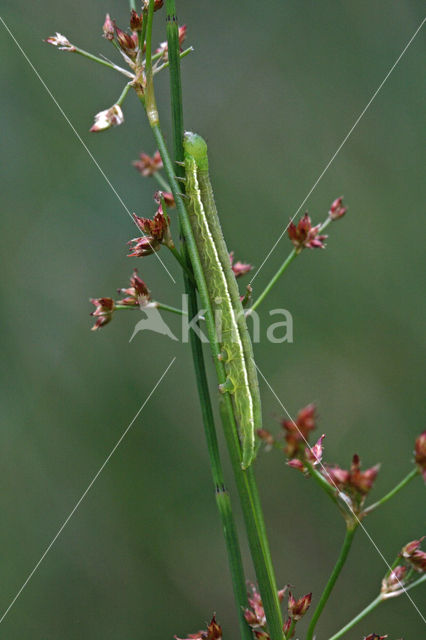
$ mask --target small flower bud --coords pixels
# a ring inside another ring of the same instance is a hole
[[[156,151],[151,158],[148,154],[142,153],[140,155],[140,159],[133,162],[133,166],[145,177],[154,175],[159,169],[163,168],[163,165],[159,151]]]
[[[125,54],[131,58],[135,58],[137,53],[138,37],[137,33],[129,34],[119,28],[114,24],[115,33],[116,35],[117,41],[121,49]]]
[[[139,32],[142,31],[143,17],[143,13],[139,14],[133,9],[131,10],[130,23],[130,29],[135,32]]]
[[[60,33],[56,32],[55,36],[49,37],[44,41],[56,47],[61,50],[66,51],[72,52],[76,50],[76,47],[70,43],[68,39]]]
[[[343,197],[338,197],[332,204],[329,211],[329,216],[332,220],[336,220],[344,216],[347,211],[347,208],[342,205],[343,201]]]
[[[136,268],[133,273],[130,279],[130,288],[121,288],[117,292],[126,294],[126,297],[121,300],[118,300],[116,304],[135,307],[142,307],[147,305],[151,299],[150,292],[144,281],[139,276]]]
[[[296,621],[300,620],[307,611],[311,603],[312,597],[312,593],[307,594],[298,600],[297,601],[289,591],[288,606],[288,611],[289,615],[292,619]]]
[[[107,12],[103,26],[103,35],[106,39],[110,41],[114,40],[114,24],[109,14]]]
[[[107,324],[111,321],[113,313],[115,309],[115,303],[111,298],[107,298],[99,298],[91,299],[90,302],[96,306],[95,310],[90,314],[97,318],[95,324],[91,330],[94,331]]]
[[[249,272],[254,268],[251,264],[239,262],[234,263],[234,253],[232,250],[229,255],[232,270],[236,278],[241,277]]]
[[[407,571],[407,566],[399,565],[392,570],[389,575],[383,579],[381,589],[381,594],[388,594],[399,590],[403,588],[403,583],[405,575]]]
[[[154,0],[154,12],[155,12],[162,8],[163,4],[163,0]],[[144,11],[148,11],[149,5],[149,0],[144,0],[143,5]]]
[[[418,540],[414,540],[405,545],[399,554],[410,563],[415,570],[422,573],[426,572],[426,552],[420,550],[420,546],[424,538],[424,536]]]
[[[95,115],[94,123],[90,129],[91,132],[96,132],[108,129],[112,127],[120,125],[124,122],[124,116],[121,108],[117,103],[108,109],[100,112]]]
[[[312,226],[312,222],[307,212],[299,221],[297,225],[290,221],[287,231],[291,241],[296,248],[297,253],[301,252],[304,248],[308,248],[312,249],[317,248],[325,248],[324,242],[328,236],[319,234],[321,225]]]
[[[426,430],[416,439],[415,446],[415,461],[419,468],[422,474],[424,480],[426,483]]]
[[[176,205],[173,195],[171,192],[157,191],[154,195],[154,199],[159,205],[161,202],[162,199],[167,208],[174,208]]]
[[[281,424],[285,432],[286,447],[285,452],[288,457],[293,457],[297,451],[304,448],[306,442],[309,438],[309,432],[315,428],[315,415],[316,409],[315,405],[310,404],[299,411],[295,421],[291,420],[283,420]]]
[[[364,640],[386,640],[387,637],[388,639],[388,635],[383,635],[383,636],[373,633],[369,635],[364,637]]]
[[[262,429],[258,429],[256,433],[260,440],[262,440],[266,446],[265,445],[265,450],[268,451],[272,448],[275,442],[275,439],[273,435],[268,430],[261,428]]]
[[[255,630],[254,633],[254,637],[258,640],[270,640],[270,637],[268,633],[262,630]]]

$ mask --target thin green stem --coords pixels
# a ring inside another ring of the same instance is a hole
[[[315,628],[317,623],[333,589],[345,563],[349,553],[353,540],[356,529],[356,526],[347,528],[343,544],[339,556],[317,606],[314,612],[307,631],[306,640],[312,640]]]
[[[294,259],[298,254],[296,250],[297,249],[293,249],[284,262],[270,281],[263,291],[256,300],[252,306],[247,312],[247,316],[259,306],[288,267]]]
[[[127,83],[129,84],[126,84],[117,101],[116,102],[117,105],[121,106],[125,99],[131,87],[131,83]]]
[[[341,637],[378,606],[383,600],[381,595],[379,595],[364,609],[347,624],[335,634],[328,640],[336,640]]]
[[[184,271],[186,275],[191,281],[195,286],[195,282],[193,274],[186,260],[176,248],[177,247],[168,247],[171,252],[176,259],[179,263]]]
[[[136,11],[137,4],[136,0],[129,0],[130,11],[131,9],[132,11],[132,9]]]
[[[327,494],[333,501],[334,503],[338,503],[338,499],[337,497],[336,490],[326,479],[322,474],[318,472],[315,468],[307,459],[304,463],[308,470],[310,475],[314,480]]]
[[[363,511],[362,516],[364,516],[372,512],[392,498],[408,484],[414,478],[419,474],[419,470],[416,466],[412,471],[405,476],[396,486],[375,503],[369,506]]]
[[[154,70],[154,74],[156,74],[166,68],[170,66],[170,61],[168,61],[159,66],[156,66]],[[185,57],[190,53],[194,51],[193,47],[191,46],[186,49],[179,54],[179,55],[181,59]]]
[[[165,191],[170,192],[170,187],[169,185],[163,176],[157,171],[153,173],[153,177],[156,179],[159,184]]]
[[[115,64],[103,59],[88,52],[80,48],[75,47],[74,52],[102,65],[112,69],[120,73],[133,80],[134,78],[134,74],[127,70]]]
[[[229,495],[225,488],[211,401],[201,341],[194,331],[190,331],[190,338],[191,348],[207,443],[218,509],[221,517],[227,549],[231,576],[238,613],[239,624],[242,640],[251,640],[252,635],[244,617],[244,610],[248,605],[244,570],[242,562],[240,547]],[[178,30],[174,0],[166,0],[167,20],[167,35],[170,65],[170,81],[174,146],[174,160],[183,161],[183,115]],[[183,261],[185,290],[188,296],[190,314],[193,318],[198,312],[197,296],[192,272],[189,268],[190,263],[186,245],[184,242],[182,254],[176,252]],[[180,169],[180,165],[176,165],[177,173]]]
[[[232,464],[236,478],[249,538],[250,547],[271,636],[271,640],[283,640],[281,613],[268,545],[265,535],[262,515],[253,499],[248,479],[251,475],[241,469],[241,452],[230,394],[225,394],[222,405],[224,409],[222,415]],[[149,121],[157,144],[176,204],[187,251],[193,268],[198,290],[205,313],[207,331],[219,383],[224,383],[226,378],[224,365],[218,358],[220,350],[217,340],[215,322],[209,299],[204,272],[203,272],[189,219],[175,175],[175,168],[171,160],[159,125],[158,112],[152,118],[152,106],[155,102],[153,83],[149,81],[149,73],[151,58],[148,52],[148,44],[150,40],[150,22],[148,22],[147,39],[147,84],[146,107]],[[151,97],[148,101],[148,89],[150,85]],[[150,0],[149,16],[152,8],[152,0]]]
[[[181,309],[156,301],[154,301],[148,304],[156,308],[173,313],[179,315],[183,316],[188,314]],[[122,310],[126,309],[135,310],[144,310],[139,306],[123,305],[117,304],[115,306],[115,310]]]
[[[294,248],[287,257],[281,266],[272,278],[263,291],[258,297],[250,309],[247,310],[247,316],[259,306],[293,261],[301,252]],[[318,233],[320,233],[327,228],[327,226],[333,221],[329,216],[320,226]]]
[[[426,581],[426,574],[423,574],[419,579],[406,586],[398,592],[395,592],[388,595],[380,594],[366,607],[328,640],[337,640],[342,637],[345,633],[351,629],[371,612],[379,605],[389,599],[399,596],[416,587]]]

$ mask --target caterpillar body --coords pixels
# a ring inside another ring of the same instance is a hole
[[[235,276],[232,270],[228,252],[219,221],[208,170],[207,145],[201,136],[187,131],[184,137],[185,188],[187,197],[187,208],[203,271],[207,274],[206,281],[210,303],[216,315],[220,317],[220,331],[218,337],[227,378],[226,382],[220,390],[231,394],[242,447],[242,467],[247,468],[255,457],[255,430],[261,428],[261,407],[258,381],[251,342]]]

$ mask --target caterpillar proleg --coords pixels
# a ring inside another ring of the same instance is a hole
[[[231,267],[228,250],[221,229],[209,176],[207,150],[207,145],[201,136],[187,131],[184,137],[184,150],[186,182],[187,207],[193,233],[197,246],[203,270],[206,275],[206,282],[211,305],[220,318],[220,332],[217,337],[221,348],[220,358],[224,363],[227,380],[220,390],[231,394],[242,447],[242,467],[247,468],[255,457],[255,430],[261,428],[261,408],[258,382],[251,341],[235,277]]]

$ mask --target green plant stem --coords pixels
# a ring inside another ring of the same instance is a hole
[[[347,527],[343,544],[339,556],[328,581],[317,606],[314,612],[307,631],[306,640],[312,640],[315,628],[317,623],[333,589],[345,563],[353,541],[354,535],[356,530],[356,526],[351,527]]]
[[[82,49],[75,47],[74,52],[102,65],[112,69],[120,73],[133,80],[134,78],[134,74],[127,70],[117,65],[92,54]]]
[[[230,395],[225,393],[222,404],[222,415],[232,464],[242,505],[252,555],[270,633],[271,640],[283,640],[282,620],[276,585],[262,516],[259,506],[252,494],[249,482],[252,472],[252,468],[245,472],[241,469],[241,452]],[[155,98],[152,80],[151,57],[148,51],[152,21],[152,12],[153,0],[150,0],[150,6],[148,15],[146,68],[147,80],[147,87],[145,103],[149,122],[157,144],[176,204],[187,251],[192,265],[198,290],[205,313],[207,331],[219,383],[224,383],[226,378],[224,366],[218,358],[220,350],[217,340],[214,317],[209,300],[205,277],[200,262],[189,219],[175,175],[175,168],[171,160],[160,128],[158,114],[155,106]]]
[[[410,482],[414,478],[420,473],[418,468],[414,466],[414,469],[409,473],[391,490],[375,503],[369,506],[363,511],[362,516],[364,516],[372,512],[392,498]]]
[[[164,69],[169,67],[171,61],[167,61],[154,69],[154,74],[158,73]],[[179,55],[181,59],[185,57],[190,53],[194,51],[193,47],[191,46],[186,49],[179,54]]]
[[[154,171],[153,177],[156,179],[159,184],[165,191],[170,192],[170,187],[169,185],[163,176],[157,171],[155,173]]]
[[[156,308],[173,313],[179,315],[183,316],[188,314],[181,309],[162,303],[155,301],[153,301],[150,305]],[[123,305],[115,305],[115,310],[123,310],[125,309],[138,310],[144,309],[139,306]]]
[[[293,249],[284,262],[270,281],[263,291],[258,297],[249,310],[248,308],[247,315],[249,315],[253,311],[260,305],[276,283],[280,278],[288,267],[298,254],[297,253],[296,249]]]
[[[257,308],[263,301],[273,287],[278,281],[289,266],[293,261],[301,252],[294,248],[287,257],[281,266],[272,278],[263,291],[258,297],[250,309],[247,310],[247,316],[251,312],[257,309]],[[329,216],[321,225],[318,231],[320,233],[327,228],[327,226],[333,221]]]
[[[185,273],[186,277],[188,277],[195,286],[195,282],[193,274],[186,260],[176,248],[177,247],[168,247],[171,252],[176,259],[178,261]]]
[[[397,593],[387,597],[380,594],[366,607],[349,622],[336,633],[328,639],[330,640],[337,640],[343,636],[348,631],[375,609],[379,605],[392,597],[398,596],[418,586],[426,580],[426,573],[422,577],[408,585],[402,590]]]
[[[215,493],[217,505],[221,518],[228,555],[231,576],[238,614],[240,632],[242,640],[251,640],[252,634],[244,617],[244,610],[248,605],[245,576],[238,537],[229,494],[225,489],[224,478],[220,458],[212,407],[201,341],[194,331],[190,331],[190,337],[191,349],[207,444],[213,481],[215,485]],[[183,115],[178,30],[174,0],[166,0],[167,20],[167,35],[170,65],[170,82],[174,147],[175,160],[183,161]],[[197,296],[193,274],[189,269],[190,263],[185,243],[182,250],[183,257],[177,252],[184,262],[183,267],[185,290],[188,296],[188,301],[191,318],[198,314]],[[177,172],[182,171],[180,165],[176,165]]]
[[[115,104],[119,105],[121,107],[131,87],[131,83],[127,83],[129,84],[126,84],[121,93],[118,99]]]

